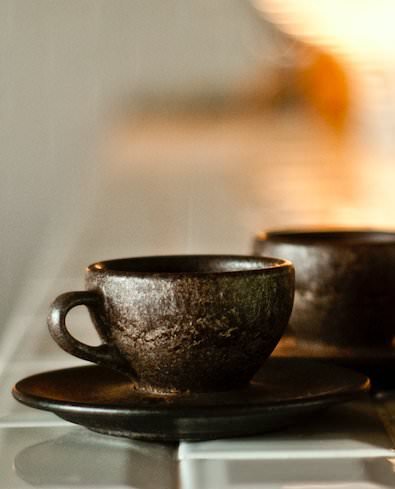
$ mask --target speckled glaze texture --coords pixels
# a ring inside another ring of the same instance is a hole
[[[294,334],[297,340],[347,347],[365,347],[378,346],[390,349],[395,333],[395,309],[394,302],[395,280],[395,233],[375,231],[335,231],[297,232],[275,231],[260,235],[256,238],[254,249],[256,254],[274,255],[292,260],[296,271],[295,302],[290,322],[290,333]]]
[[[292,309],[294,289],[294,276],[292,264],[281,260],[228,256],[181,256],[117,260],[91,265],[86,272],[86,292],[98,295],[102,302],[102,307],[91,310],[91,316],[105,344],[112,346],[112,366],[130,375],[139,389],[153,392],[204,391],[228,390],[247,383],[276,346],[286,326]],[[95,363],[109,365],[105,358]],[[65,344],[59,341],[54,337],[65,350]]]

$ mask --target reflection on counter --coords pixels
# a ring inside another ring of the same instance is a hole
[[[175,450],[176,446],[126,440],[100,435],[82,429],[71,431],[59,437],[36,444],[23,449],[15,457],[15,469],[19,477],[30,484],[39,487],[53,486],[60,487],[73,486],[84,487],[109,486],[113,487],[124,486],[140,489],[172,489],[177,487],[177,464]]]

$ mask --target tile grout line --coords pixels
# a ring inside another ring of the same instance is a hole
[[[291,453],[289,452],[274,453],[269,451],[257,453],[247,452],[243,454],[230,454],[227,452],[219,452],[205,455],[197,454],[190,456],[183,454],[179,446],[177,457],[177,461],[196,461],[201,460],[205,461],[214,460],[289,460],[295,460],[334,459],[354,459],[367,458],[371,459],[382,458],[389,458],[394,457],[394,450],[390,449],[366,449],[328,450],[318,451],[304,450]]]

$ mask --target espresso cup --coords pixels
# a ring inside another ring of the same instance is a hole
[[[343,229],[332,231],[327,230],[273,231],[259,234],[255,241],[254,250],[256,254],[274,255],[289,259],[294,263],[296,274],[295,302],[287,333],[294,335],[296,341],[318,345],[354,348],[391,348],[395,332],[395,232]]]
[[[259,257],[202,255],[129,258],[98,262],[86,268],[86,290],[62,294],[52,304],[48,319],[50,333],[59,346],[74,356],[121,371],[130,377],[135,388],[143,391],[165,393],[185,391],[202,392],[228,390],[247,384],[277,344],[288,322],[292,307],[294,292],[294,271],[291,263],[282,259]],[[88,308],[95,327],[102,341],[101,346],[89,346],[79,341],[68,332],[65,321],[68,310],[83,304]]]

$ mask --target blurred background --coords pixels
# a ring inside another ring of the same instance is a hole
[[[0,5],[0,36],[1,206],[0,329],[22,296],[24,301],[32,294],[31,281],[69,277],[82,287],[84,266],[96,260],[123,256],[183,253],[249,253],[255,233],[265,228],[314,225],[392,227],[395,213],[394,122],[394,38],[390,15],[395,6],[385,0],[374,3],[368,0],[342,2],[215,0],[1,0]]]

